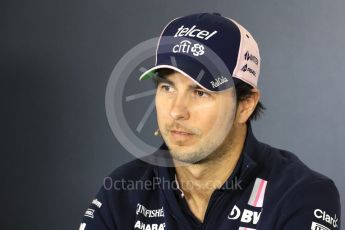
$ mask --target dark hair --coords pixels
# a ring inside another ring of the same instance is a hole
[[[237,101],[237,103],[246,99],[253,94],[255,94],[251,91],[253,88],[254,87],[238,79],[235,79],[234,81],[235,85]],[[254,110],[250,116],[248,120],[249,121],[253,120],[257,120],[262,114],[265,109],[266,109],[261,101],[259,101]]]
[[[254,87],[238,79],[234,78],[235,87],[236,91],[237,103],[246,99],[253,94],[255,94],[251,91]],[[167,68],[161,68],[156,70],[155,69],[154,77],[152,77],[156,87],[157,89],[158,83],[159,82],[157,78],[158,77],[164,77],[177,71]],[[259,101],[250,117],[249,117],[248,121],[255,120],[256,120],[261,116],[263,112],[266,108],[264,106],[261,101]]]

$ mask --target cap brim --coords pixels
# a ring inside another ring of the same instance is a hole
[[[176,71],[184,75],[200,86],[201,88],[206,89],[204,90],[211,92],[215,92],[213,91],[208,89],[202,85],[193,78],[188,74],[184,71],[171,65],[158,65],[151,68],[146,71],[139,77],[139,81],[144,80],[150,79],[156,75],[156,74],[155,70],[163,68],[168,68]]]
[[[145,71],[139,78],[139,80],[146,80],[151,78],[155,76],[156,72],[155,70],[163,68],[168,68],[179,72],[184,75],[185,75],[190,78],[192,77],[187,74],[187,73],[180,69],[175,67],[175,66],[168,65],[164,64],[165,65],[158,65],[151,68]]]

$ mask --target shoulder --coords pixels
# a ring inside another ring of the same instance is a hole
[[[309,167],[297,157],[297,155],[289,151],[277,148],[264,144],[266,149],[258,154],[261,154],[258,160],[262,175],[268,180],[267,192],[272,202],[279,204],[282,202],[286,202],[286,205],[290,205],[287,201],[291,200],[300,199],[305,201],[314,199],[319,199],[323,200],[332,199],[335,203],[339,201],[339,192],[333,180],[327,176]]]
[[[136,159],[131,161],[120,166],[112,171],[108,176],[104,177],[103,184],[100,192],[107,196],[120,197],[124,198],[130,196],[135,197],[143,195],[148,193],[153,190],[157,189],[157,177],[155,171],[156,170],[155,166],[148,163],[140,159]]]
[[[121,229],[118,224],[121,223],[130,224],[130,218],[124,219],[121,218],[121,212],[135,213],[136,202],[139,195],[139,193],[134,183],[139,180],[143,180],[145,176],[152,171],[152,166],[140,160],[136,159],[120,166],[111,172],[108,176],[104,177],[103,183],[96,196],[91,202],[84,215],[82,221],[81,229],[87,225],[87,229],[103,230],[108,229]]]
[[[285,150],[277,149],[275,150],[280,153],[280,163],[281,161],[280,167],[285,170],[282,172],[283,176],[290,178],[290,180],[299,185],[299,188],[316,186],[320,186],[322,185],[336,190],[336,186],[332,179],[316,170],[312,169],[299,159],[295,154]]]
[[[135,213],[136,207],[140,200],[146,200],[155,190],[156,186],[153,181],[154,175],[154,166],[147,163],[139,159],[137,159],[122,165],[111,172],[108,176],[104,177],[103,183],[96,196],[91,203],[83,218],[83,224],[87,224],[87,229],[122,229],[119,225],[127,226],[132,225],[133,219],[129,218],[123,219],[124,215]]]
[[[292,185],[297,185],[319,183],[324,183],[334,185],[333,181],[325,175],[315,170],[310,168],[306,163],[302,162],[300,158],[295,154],[289,151],[273,147],[265,144],[266,145],[265,152],[261,158],[260,163],[264,171],[268,172],[268,176],[275,180],[279,180],[287,183],[291,186]]]
[[[120,166],[112,171],[108,176],[109,177],[113,179],[127,179],[138,180],[146,178],[153,175],[154,166],[140,159],[136,159],[131,161]]]
[[[297,226],[310,226],[313,222],[317,222],[329,225],[330,229],[337,229],[340,224],[338,220],[340,219],[340,199],[339,192],[334,182],[328,177],[310,168],[298,158],[295,154],[288,151],[272,147],[267,145],[266,152],[266,159],[261,162],[263,171],[267,172],[266,176],[268,181],[267,190],[267,205],[272,209],[271,211],[279,215],[279,223],[282,229],[293,229]],[[321,219],[319,214],[322,212],[325,213],[334,219],[333,223],[328,223]]]

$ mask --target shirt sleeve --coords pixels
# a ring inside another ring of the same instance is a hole
[[[286,230],[297,230],[295,229],[304,230],[337,230],[341,229],[340,224],[341,218],[341,214],[339,193],[333,181],[329,180],[323,180],[303,185],[293,193],[292,197],[288,199],[285,205],[284,215],[281,229]]]
[[[108,197],[109,195],[107,190],[102,186],[102,187],[95,198],[91,201],[91,203],[85,212],[80,225],[79,230],[117,230],[115,222],[113,216],[112,218],[112,213],[111,208],[109,205]]]

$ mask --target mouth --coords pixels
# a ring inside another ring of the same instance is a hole
[[[192,137],[194,134],[186,132],[175,130],[170,130],[171,135],[174,139],[179,141],[183,141]]]
[[[179,130],[171,129],[170,132],[183,135],[193,135],[195,134],[191,133]]]

